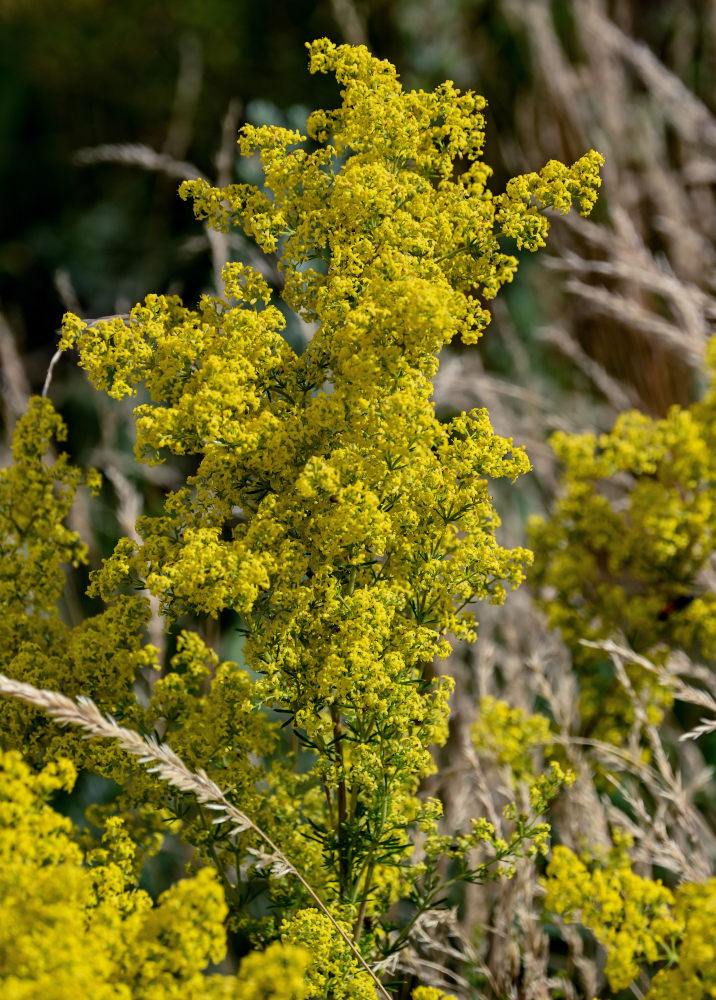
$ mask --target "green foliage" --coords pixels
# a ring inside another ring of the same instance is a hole
[[[62,456],[50,465],[44,456],[61,423],[47,400],[36,400],[18,428],[14,467],[3,473],[2,533],[10,561],[3,579],[3,672],[43,687],[89,696],[124,724],[167,739],[193,767],[219,784],[299,869],[369,962],[389,959],[404,948],[419,916],[445,905],[448,885],[510,875],[515,858],[545,854],[549,829],[541,817],[568,777],[557,765],[531,783],[531,810],[508,806],[513,832],[507,841],[483,818],[447,840],[438,834],[439,807],[418,796],[421,780],[435,769],[431,749],[446,740],[451,683],[431,666],[450,652],[454,639],[475,639],[473,601],[503,602],[506,587],[520,584],[529,552],[501,547],[488,483],[499,476],[513,480],[530,467],[524,452],[493,432],[487,411],[477,410],[438,423],[430,395],[441,348],[456,336],[474,343],[490,320],[485,305],[514,274],[517,259],[503,249],[503,237],[535,251],[548,234],[544,208],[591,210],[602,157],[591,151],[569,168],[551,161],[541,173],[514,178],[501,196],[486,188],[490,172],[482,161],[484,100],[445,84],[432,93],[402,90],[393,67],[356,48],[321,40],[310,45],[311,71],[335,74],[342,88],[340,108],[311,115],[307,138],[287,129],[246,127],[239,140],[244,155],[260,154],[265,183],[216,189],[199,180],[182,185],[198,216],[219,230],[237,224],[267,253],[277,253],[284,302],[317,328],[300,356],[280,336],[285,322],[262,276],[240,263],[224,266],[225,297],[204,296],[195,310],[171,296],[149,296],[128,317],[87,325],[71,314],[65,318],[61,347],[76,348],[93,385],[117,399],[145,390],[149,400],[135,407],[137,461],[155,465],[173,456],[193,456],[195,471],[165,497],[162,510],[139,518],[136,539],[122,538],[92,578],[89,593],[104,602],[104,610],[71,629],[58,612],[63,563],[84,558],[79,539],[61,526],[81,477]],[[168,797],[164,788],[115,746],[92,745],[37,721],[37,712],[6,705],[3,744],[23,750],[34,765],[62,754],[113,779],[123,788],[113,812],[143,818],[135,835],[150,852],[157,830],[169,822],[223,886],[228,924],[263,947],[276,941],[310,950],[305,997],[367,998],[374,987],[352,952],[294,878],[268,879],[255,831],[235,837],[188,794]],[[229,613],[245,637],[245,669],[218,657],[193,625]],[[186,952],[181,926],[169,931],[153,915],[138,956],[136,996],[149,989],[157,940],[173,954]],[[209,907],[217,884],[204,868],[192,883],[178,885],[157,907],[158,915],[186,908],[188,943],[204,923],[188,887],[205,884]],[[156,596],[169,627],[177,632],[176,653],[166,666],[142,637],[150,612],[142,588]],[[165,974],[191,980],[214,947],[200,937],[195,962]],[[148,706],[134,695],[134,677],[159,669]],[[275,962],[295,954],[292,983],[304,969],[303,951],[277,950]],[[415,828],[425,834],[425,861],[414,858]],[[241,997],[259,993],[250,985],[216,985]],[[288,747],[272,718],[277,712],[295,739]],[[247,906],[261,895],[263,910]]]

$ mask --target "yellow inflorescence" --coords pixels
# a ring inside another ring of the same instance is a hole
[[[716,949],[712,932],[716,915],[716,878],[700,883],[684,883],[672,893],[658,881],[642,878],[634,873],[625,850],[619,846],[601,862],[587,855],[581,858],[565,847],[557,846],[547,869],[545,907],[569,919],[579,918],[607,950],[605,972],[613,991],[624,990],[642,972],[660,965],[645,996],[650,1000],[670,1000],[675,997],[701,998],[713,995],[716,988]]]
[[[507,702],[487,696],[481,699],[478,719],[473,726],[471,735],[475,748],[480,752],[494,756],[498,763],[509,768],[512,778],[516,781],[535,778],[535,752],[543,749],[549,744],[550,724],[546,716],[536,714],[530,715],[523,710],[511,707]]]
[[[552,626],[560,628],[582,670],[581,710],[586,723],[602,738],[618,743],[633,720],[632,706],[621,685],[599,666],[600,654],[579,644],[580,639],[599,640],[621,632],[635,651],[646,654],[659,665],[674,645],[712,660],[716,654],[716,596],[699,585],[698,577],[716,547],[716,440],[716,384],[712,370],[712,384],[704,400],[687,409],[673,407],[665,418],[657,420],[635,411],[622,414],[609,434],[555,434],[551,443],[563,465],[563,494],[550,521],[534,520],[530,537],[537,555],[532,579],[553,592],[544,602]],[[673,696],[653,673],[637,666],[627,667],[634,689],[646,706],[650,722],[659,723]],[[714,339],[708,353],[714,364]],[[684,598],[684,606],[673,603]]]
[[[46,687],[89,695],[127,724],[162,733],[192,763],[228,789],[348,920],[389,907],[409,886],[410,823],[437,824],[416,798],[419,783],[434,767],[430,747],[446,738],[451,682],[430,672],[431,662],[448,654],[454,638],[474,639],[473,601],[499,602],[521,579],[531,553],[498,545],[489,481],[497,476],[514,480],[530,467],[523,450],[493,433],[487,411],[478,409],[441,423],[435,417],[431,388],[441,349],[455,337],[474,343],[490,320],[485,305],[514,274],[518,260],[502,247],[505,239],[532,250],[542,245],[549,227],[543,209],[590,211],[596,194],[601,156],[591,151],[570,168],[550,161],[542,172],[512,179],[503,195],[488,190],[490,171],[482,161],[485,101],[446,83],[432,92],[404,91],[391,64],[374,59],[364,47],[336,46],[324,39],[309,45],[311,72],[333,72],[342,88],[339,108],[310,115],[306,136],[285,129],[245,127],[239,140],[243,154],[260,158],[265,182],[217,189],[200,180],[181,185],[199,217],[220,230],[236,224],[267,253],[277,253],[284,302],[316,327],[311,343],[298,355],[281,335],[285,321],[264,278],[238,261],[225,265],[223,292],[187,309],[175,296],[150,295],[128,317],[88,325],[68,314],[60,346],[76,348],[94,386],[119,399],[144,387],[149,400],[136,407],[136,459],[155,464],[174,454],[196,456],[196,472],[137,523],[138,541],[123,538],[92,578],[90,593],[106,603],[105,611],[73,629],[61,622],[55,606],[62,587],[61,563],[85,558],[80,542],[61,525],[80,477],[62,457],[51,467],[40,458],[62,425],[47,401],[35,401],[18,431],[16,465],[2,480],[6,514],[21,491],[23,526],[12,551],[17,597],[4,577],[3,670]],[[160,787],[114,749],[55,734],[29,710],[15,714],[2,737],[41,756],[51,747],[112,777],[124,788],[115,810],[141,809],[144,843],[151,845],[163,823],[172,822],[222,874],[237,863],[236,847],[198,809],[168,804]],[[156,649],[141,644],[149,603],[135,593],[145,587],[159,598],[168,624],[233,612],[245,636],[244,658],[251,672],[221,662],[190,629],[180,634],[175,655],[144,710],[131,689],[138,667],[156,667]],[[287,914],[283,937],[332,958],[330,932],[293,883],[279,882],[268,889]],[[304,751],[287,765],[273,757],[278,733],[262,706],[282,711]],[[346,964],[344,985],[334,973],[334,996],[369,996],[370,982]],[[192,910],[191,882],[160,903],[158,913]],[[501,852],[510,847],[481,827],[468,836]],[[535,791],[536,806],[564,779],[562,774]],[[544,849],[546,829],[534,829],[534,850]],[[40,510],[44,533],[26,530]],[[245,853],[243,869],[250,875],[257,867]],[[248,920],[236,906],[229,921]],[[257,845],[247,832],[241,850]]]
[[[70,762],[62,759],[34,775],[17,752],[0,753],[0,956],[0,992],[4,1000],[34,1000],[39,996],[62,1000],[83,996],[106,1000],[220,1000],[302,1000],[306,993],[302,973],[309,961],[308,951],[296,946],[276,944],[243,964],[238,977],[203,974],[209,962],[220,963],[225,953],[224,922],[227,910],[221,887],[210,868],[176,883],[153,904],[147,893],[137,888],[133,865],[135,849],[118,818],[109,821],[101,845],[83,856],[72,823],[45,804],[48,796],[59,788],[72,789],[76,771]]]
[[[388,793],[387,823],[405,825],[418,779],[434,767],[427,748],[444,737],[449,687],[443,679],[420,685],[421,664],[448,653],[447,635],[474,637],[474,622],[464,606],[477,599],[503,600],[505,585],[519,584],[529,552],[500,548],[493,535],[499,522],[486,489],[489,477],[516,477],[530,466],[522,450],[493,433],[487,412],[479,409],[442,424],[435,419],[430,390],[439,351],[454,336],[474,341],[490,318],[481,303],[512,277],[517,260],[500,249],[501,233],[535,250],[547,231],[544,207],[590,209],[598,184],[599,154],[590,153],[571,168],[550,162],[542,173],[514,179],[503,196],[486,189],[489,171],[482,162],[484,100],[446,84],[432,93],[403,91],[393,67],[370,56],[367,50],[320,41],[310,46],[312,72],[334,72],[343,89],[340,109],[314,113],[307,124],[313,150],[299,133],[272,127],[242,129],[242,153],[261,157],[265,186],[233,185],[218,192],[201,181],[183,183],[182,196],[193,198],[196,214],[220,229],[236,222],[268,252],[278,251],[285,302],[319,326],[303,355],[294,354],[280,334],[284,322],[262,277],[237,262],[224,269],[226,300],[205,297],[195,312],[173,299],[154,296],[133,310],[128,324],[114,321],[88,329],[73,317],[66,320],[63,346],[76,345],[93,382],[118,397],[145,381],[153,402],[137,407],[137,457],[156,462],[169,452],[200,454],[199,472],[166,500],[164,513],[138,522],[142,543],[135,552],[123,543],[95,578],[94,591],[107,599],[132,572],[162,598],[163,611],[174,618],[185,612],[215,615],[230,607],[246,620],[246,660],[261,673],[254,696],[292,711],[300,728],[319,748],[331,746],[337,709],[351,734],[350,750],[339,761],[326,751],[317,767],[325,782],[346,781],[356,797]]]

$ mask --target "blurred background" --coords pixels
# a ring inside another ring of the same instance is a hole
[[[255,163],[238,159],[235,134],[243,122],[283,124],[302,129],[309,110],[338,104],[335,81],[308,73],[305,42],[325,35],[337,42],[363,43],[398,67],[405,88],[430,88],[447,79],[488,99],[486,160],[494,169],[493,190],[500,191],[510,176],[539,168],[551,157],[571,162],[593,146],[606,157],[600,200],[591,218],[555,217],[548,247],[533,257],[524,252],[517,277],[491,305],[493,322],[478,346],[446,348],[434,394],[439,413],[487,405],[497,431],[525,445],[535,468],[519,488],[493,486],[506,544],[523,544],[526,515],[548,511],[557,489],[557,468],[547,442],[554,429],[606,431],[620,411],[634,406],[655,417],[697,398],[705,384],[702,352],[716,320],[716,3],[709,0],[200,0],[0,0],[0,352],[5,459],[9,433],[31,392],[40,392],[56,347],[62,314],[69,309],[89,319],[126,311],[149,292],[179,293],[190,307],[204,290],[214,291],[217,268],[228,257],[254,262],[271,279],[276,266],[238,235],[210,237],[176,193],[181,178],[202,175],[217,183],[259,179]],[[529,711],[543,697],[557,720],[569,718],[577,698],[568,654],[537,613],[527,590],[522,589],[501,608],[480,609],[480,643],[447,662],[457,682],[452,735],[431,793],[444,795],[450,828],[501,805],[494,783],[456,770],[481,695],[503,695]],[[72,512],[96,566],[120,534],[131,534],[141,508],[156,509],[165,490],[179,481],[179,467],[138,467],[132,462],[131,408],[96,394],[68,357],[55,366],[50,395],[70,424],[69,446],[75,460],[101,468],[107,482],[96,504]],[[518,959],[548,966],[543,938],[529,914],[537,884],[516,881],[489,898],[477,890],[461,902],[462,948],[476,948],[497,996],[513,977],[512,922],[523,920]],[[79,621],[86,610],[81,576],[68,586],[66,615]],[[229,627],[213,637],[225,656],[241,657]],[[311,334],[294,318],[285,334],[299,351]],[[599,818],[598,793],[586,786],[583,814]],[[470,937],[492,920],[492,928],[477,945]],[[678,814],[665,835],[678,837]],[[164,645],[160,621],[151,641]]]

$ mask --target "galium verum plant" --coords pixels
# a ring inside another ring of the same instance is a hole
[[[309,45],[311,72],[334,73],[342,90],[339,108],[311,114],[305,135],[278,127],[242,128],[241,153],[260,158],[265,182],[214,188],[202,180],[185,182],[179,191],[216,230],[238,225],[267,254],[277,254],[283,302],[316,328],[303,354],[294,353],[282,336],[284,319],[263,276],[239,261],[225,264],[223,297],[205,295],[193,311],[174,296],[151,295],[129,315],[90,326],[74,315],[65,316],[61,348],[76,348],[93,385],[118,400],[145,386],[149,401],[136,407],[136,460],[158,464],[172,455],[196,455],[197,471],[167,496],[160,513],[138,519],[138,543],[124,537],[91,580],[90,593],[105,602],[104,612],[72,630],[59,619],[60,562],[84,558],[78,539],[60,526],[79,478],[63,458],[51,467],[41,457],[61,423],[47,400],[35,400],[20,426],[14,468],[5,474],[5,530],[23,589],[4,602],[5,674],[91,698],[122,722],[166,738],[190,765],[204,768],[299,868],[369,959],[385,958],[407,942],[411,922],[396,931],[384,918],[397,899],[409,898],[415,915],[441,902],[436,859],[447,851],[468,880],[490,877],[490,863],[475,866],[473,847],[487,844],[496,860],[543,848],[547,830],[538,817],[561,780],[557,771],[534,792],[535,816],[515,815],[515,838],[506,844],[484,820],[456,839],[436,835],[440,804],[418,798],[419,783],[434,767],[430,749],[447,737],[450,682],[432,667],[456,639],[475,639],[474,601],[502,602],[506,587],[519,584],[530,552],[499,546],[488,480],[519,475],[530,467],[524,451],[493,432],[486,410],[474,410],[440,423],[430,397],[440,350],[455,337],[474,344],[490,321],[486,304],[514,274],[518,263],[504,242],[534,251],[544,245],[549,225],[544,209],[591,211],[596,197],[601,156],[592,150],[570,167],[552,160],[538,173],[515,177],[498,196],[486,186],[491,172],[482,160],[484,99],[446,83],[431,93],[402,90],[394,67],[361,47],[337,46],[324,39]],[[40,756],[59,751],[120,781],[126,814],[183,819],[182,833],[221,877],[234,927],[246,927],[257,939],[308,945],[315,958],[307,995],[368,996],[373,987],[297,882],[270,883],[278,917],[248,918],[246,884],[261,871],[247,850],[260,847],[249,829],[238,843],[185,798],[168,799],[162,786],[114,749],[87,745],[15,711],[4,741]],[[177,652],[155,685],[146,710],[132,694],[133,674],[156,658],[140,637],[149,612],[141,587],[158,596],[169,627],[178,629]],[[186,623],[229,612],[245,636],[244,657],[250,673],[219,658]],[[13,528],[7,519],[7,506],[22,487],[27,518]],[[427,831],[425,862],[411,864],[415,823]],[[263,708],[277,710],[296,736],[289,748]],[[28,505],[34,497],[50,525],[36,538]],[[26,540],[45,573],[33,590]]]
[[[580,640],[603,640],[620,633],[637,653],[647,654],[655,663],[663,664],[675,647],[712,664],[716,655],[716,597],[708,580],[716,544],[716,509],[714,432],[716,408],[716,337],[706,345],[707,391],[702,399],[688,407],[673,406],[660,420],[632,410],[620,415],[611,431],[601,435],[556,433],[550,443],[563,464],[561,495],[549,520],[532,519],[531,540],[537,554],[531,575],[535,584],[545,589],[542,603],[552,626],[559,628],[572,651],[581,686],[580,710],[586,728],[617,745],[635,718],[618,679],[605,661],[604,653]],[[659,723],[674,697],[654,672],[629,664],[630,681],[646,704],[650,722]]]

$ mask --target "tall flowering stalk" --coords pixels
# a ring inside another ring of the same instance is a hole
[[[236,224],[268,254],[277,254],[284,303],[316,327],[313,338],[300,355],[280,335],[285,321],[265,280],[252,268],[233,261],[224,267],[225,297],[204,296],[195,311],[175,297],[151,295],[124,318],[87,325],[73,315],[65,316],[61,348],[75,348],[94,385],[118,400],[145,385],[150,401],[136,407],[137,461],[159,463],[172,454],[197,456],[198,470],[166,497],[162,512],[137,521],[138,543],[123,538],[92,580],[91,591],[113,608],[137,608],[126,587],[142,585],[158,596],[168,621],[233,612],[244,637],[247,672],[219,660],[190,629],[182,631],[170,671],[157,682],[146,714],[123,703],[123,712],[147,730],[159,725],[182,755],[215,777],[304,873],[367,953],[390,954],[408,937],[366,932],[366,917],[379,918],[403,895],[424,910],[440,896],[429,864],[411,865],[410,825],[420,823],[429,833],[428,858],[446,846],[434,833],[440,805],[417,798],[420,780],[434,769],[430,748],[447,737],[449,682],[432,668],[456,639],[475,639],[474,601],[502,602],[506,586],[518,585],[531,553],[498,545],[489,480],[516,477],[530,468],[523,450],[493,433],[486,409],[438,422],[430,396],[441,349],[455,337],[474,344],[490,320],[485,305],[514,274],[518,260],[504,249],[505,237],[532,251],[544,245],[549,225],[543,209],[591,211],[602,157],[591,151],[569,168],[552,160],[538,173],[513,178],[500,196],[487,189],[490,170],[482,161],[484,99],[445,83],[432,93],[402,90],[394,68],[362,47],[336,46],[324,39],[309,45],[311,72],[334,73],[342,89],[339,108],[310,115],[306,136],[278,127],[242,129],[241,153],[260,156],[265,182],[217,189],[202,180],[183,183],[180,195],[193,200],[195,214],[222,232]],[[488,877],[488,869],[470,869],[466,859],[475,843],[492,843],[496,859],[515,854],[530,836],[543,843],[544,829],[521,818],[512,845],[500,843],[482,822],[451,851],[464,857],[466,878]],[[220,871],[240,922],[240,888],[230,874],[237,846],[202,832],[201,817],[188,816],[189,834]],[[280,933],[320,952],[320,935],[301,895],[289,896],[282,882],[274,892],[286,916]],[[296,735],[295,748],[276,755],[278,734],[258,706],[277,710]],[[132,793],[158,802],[135,774]]]

